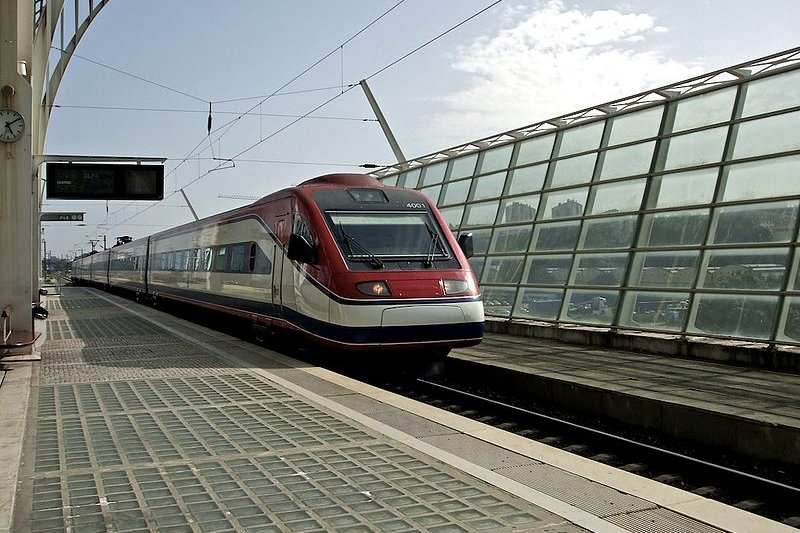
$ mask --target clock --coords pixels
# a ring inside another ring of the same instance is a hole
[[[0,108],[0,141],[8,143],[18,141],[23,135],[25,131],[25,122],[24,118],[17,110],[9,108]]]

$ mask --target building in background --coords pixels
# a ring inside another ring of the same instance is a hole
[[[376,173],[385,184],[419,189],[437,204],[455,233],[474,233],[476,254],[470,262],[481,283],[487,316],[550,322],[608,326],[623,329],[716,336],[800,344],[800,279],[798,275],[798,209],[800,205],[800,49],[795,49],[443,151],[380,170]]]

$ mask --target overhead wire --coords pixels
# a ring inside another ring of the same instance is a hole
[[[54,108],[65,109],[74,109],[119,111],[123,111],[175,113],[198,114],[206,114],[209,110],[191,109],[167,108],[133,107],[129,106],[110,106],[56,104],[51,106]],[[332,120],[348,121],[371,122],[377,121],[377,119],[371,118],[347,117],[325,116],[308,116],[309,119]],[[296,118],[302,115],[297,115],[277,113],[250,112],[249,115],[266,117],[287,118]],[[214,111],[214,115],[235,115],[239,116],[243,112],[235,111]]]
[[[366,80],[372,79],[415,54],[438,40],[499,4],[505,0],[495,0],[488,5],[466,18],[438,34],[434,37],[394,60],[364,78]],[[339,93],[328,99],[314,108],[255,143],[245,148],[228,160],[235,160],[265,142],[273,138],[300,121],[336,100],[357,86],[359,84],[350,84]],[[296,76],[251,108],[248,112],[253,110],[265,101],[275,95],[339,50],[337,47]],[[342,44],[341,47],[348,43],[405,1],[401,0],[383,14]],[[204,178],[219,168],[217,167],[209,170],[186,183],[181,188],[188,187]],[[141,211],[112,226],[117,228],[148,210],[156,204],[154,204],[145,208]],[[181,162],[182,164],[191,158],[197,148],[205,142],[205,138]],[[164,200],[176,194],[177,190],[164,197]],[[243,118],[238,116],[227,124],[230,124]],[[228,131],[227,129],[220,137]]]

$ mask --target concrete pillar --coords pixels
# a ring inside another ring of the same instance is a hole
[[[0,0],[0,107],[16,109],[22,114],[26,123],[26,132],[20,140],[10,143],[0,142],[0,308],[11,305],[13,309],[10,324],[16,339],[33,338],[33,324],[31,303],[36,297],[34,287],[38,287],[38,280],[34,278],[36,252],[39,246],[38,235],[38,197],[33,173],[31,128],[32,90],[28,79],[20,73],[20,61],[29,61],[31,57],[32,41],[31,29],[33,14],[33,3],[28,0]],[[32,351],[32,346],[20,351]]]

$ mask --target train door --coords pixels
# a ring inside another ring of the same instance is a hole
[[[272,288],[271,293],[273,308],[277,310],[282,316],[283,312],[283,291],[282,291],[285,256],[284,250],[280,243],[284,241],[287,233],[288,215],[279,215],[276,220],[275,232],[278,239],[273,249],[273,265]]]

